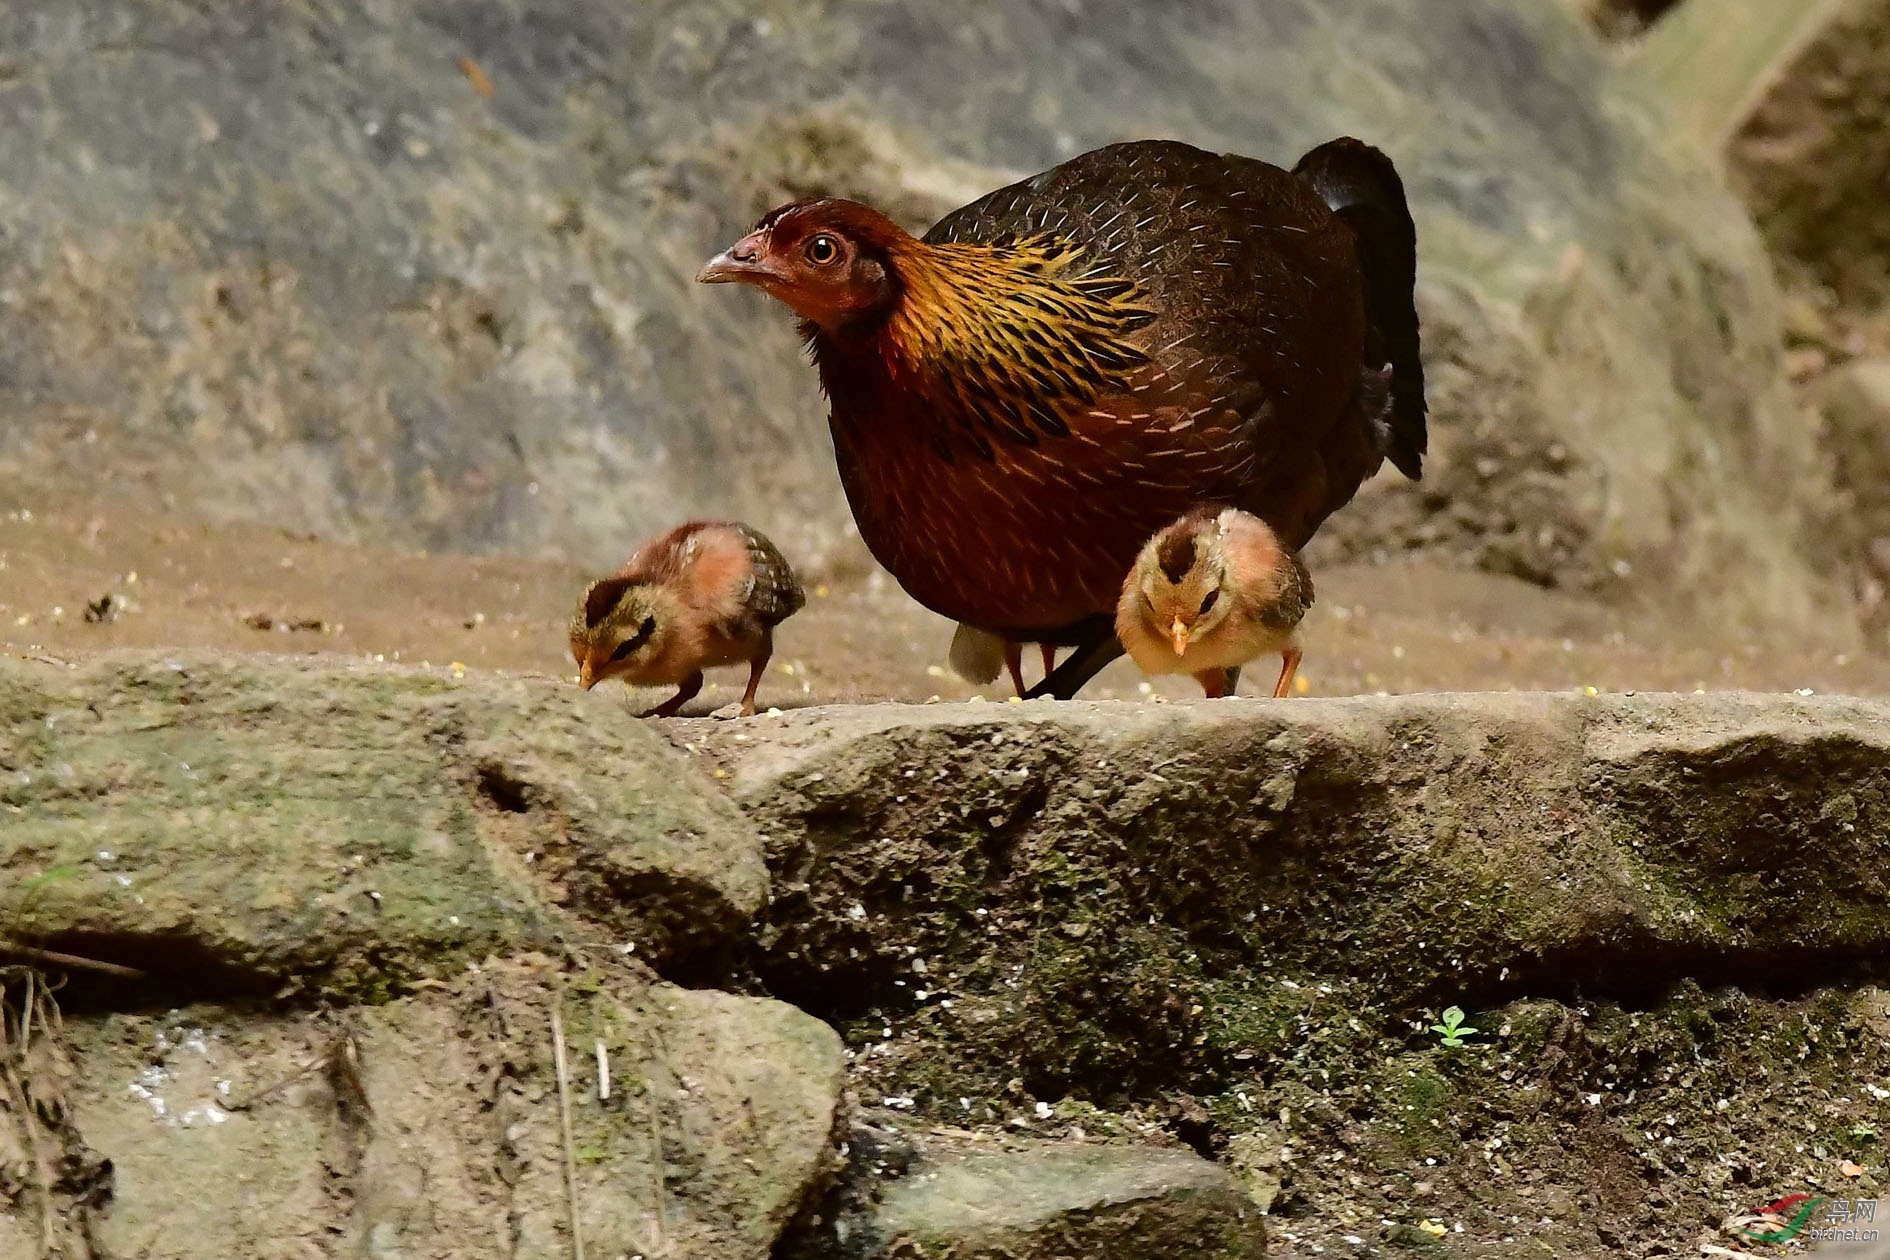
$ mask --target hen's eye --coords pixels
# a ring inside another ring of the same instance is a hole
[[[839,248],[833,237],[825,234],[813,236],[805,250],[806,256],[810,261],[818,265],[826,265],[838,258]]]
[[[1214,606],[1218,599],[1219,591],[1216,589],[1208,592],[1200,605],[1199,614],[1204,615]]]

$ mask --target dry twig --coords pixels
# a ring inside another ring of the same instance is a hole
[[[128,979],[142,979],[146,973],[135,968],[57,951],[47,950],[23,944],[0,936],[0,951],[46,965],[82,969]]]
[[[660,1257],[668,1254],[666,1238],[666,1172],[662,1143],[662,1119],[656,1087],[654,1067],[669,1063],[666,1046],[659,1031],[651,1028],[653,1062],[644,1082],[648,1107],[654,1199],[654,1232],[655,1246],[651,1255]]]
[[[566,1176],[569,1217],[574,1260],[584,1260],[576,1171],[576,1162],[572,1126],[562,1014],[563,995],[561,989],[554,998],[551,1014],[552,1035]]]
[[[271,1085],[238,1099],[220,1104],[223,1110],[234,1112],[245,1110],[279,1093],[289,1086],[321,1069],[332,1070],[336,1059],[342,1052],[348,1037],[344,1031],[332,1038],[317,1054]]]
[[[18,659],[67,668],[72,668],[75,662],[38,651],[20,648],[12,645],[0,645],[0,652]]]
[[[23,997],[17,1022],[17,1050],[12,1044],[15,1038],[9,1036],[7,1026],[6,987],[0,983],[0,1073],[10,1102],[18,1108],[26,1134],[41,1210],[42,1255],[57,1255],[57,1229],[52,1190],[52,1176],[41,1144],[32,1095],[20,1073],[29,1052],[37,998],[35,972],[27,970]]]

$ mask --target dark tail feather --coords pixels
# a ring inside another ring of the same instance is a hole
[[[1401,181],[1390,159],[1380,151],[1348,136],[1320,145],[1302,157],[1293,172],[1310,184],[1356,235],[1366,279],[1368,311],[1383,359],[1363,365],[1369,370],[1388,360],[1392,366],[1390,417],[1387,456],[1398,469],[1414,480],[1420,477],[1422,457],[1427,448],[1426,415],[1418,320],[1414,300],[1416,273],[1416,234]]]

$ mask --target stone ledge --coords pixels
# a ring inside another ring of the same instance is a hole
[[[1813,966],[1828,976],[1890,947],[1890,704],[1870,700],[1745,694],[1604,696],[1482,693],[1326,700],[923,706],[804,710],[732,730],[700,721],[673,730],[720,770],[768,840],[776,892],[756,965],[774,992],[842,1022],[872,1010],[1016,1047],[1056,1083],[1132,1088],[1137,1073],[1173,1072],[1285,1031],[1299,985],[1353,985],[1400,1010],[1581,992],[1638,1000],[1681,978],[1792,986]],[[920,990],[957,998],[949,1013],[916,998]]]

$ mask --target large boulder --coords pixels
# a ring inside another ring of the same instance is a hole
[[[1128,1260],[1184,1254],[1206,1260],[1259,1260],[1267,1254],[1261,1209],[1229,1173],[1189,1151],[1136,1145],[996,1139],[960,1131],[905,1135],[889,1130],[900,1150],[897,1172],[880,1165],[880,1178],[865,1195],[871,1206],[836,1219],[834,1253],[856,1260]]]
[[[875,199],[914,226],[998,183],[1112,139],[1166,134],[1284,162],[1332,134],[1354,133],[1394,153],[1414,201],[1436,442],[1421,488],[1386,477],[1327,530],[1326,556],[1420,548],[1527,580],[1699,603],[1729,632],[1775,626],[1846,639],[1805,551],[1803,511],[1824,493],[1805,435],[1783,403],[1773,282],[1750,223],[1567,7],[1524,0],[1284,0],[1159,12],[1132,0],[947,9],[915,0],[800,7],[771,3],[338,4],[268,15],[117,0],[23,0],[0,20],[0,471],[93,491],[434,548],[558,547],[591,563],[617,558],[641,532],[697,512],[739,512],[814,557],[846,531],[816,389],[785,315],[759,296],[698,289],[693,269],[762,207],[796,192],[837,191]]]
[[[399,983],[448,974],[489,954],[599,936],[686,976],[731,950],[768,894],[760,838],[747,821],[624,708],[564,685],[489,677],[467,684],[451,672],[293,659],[127,654],[72,670],[0,656],[0,929],[17,943],[79,952],[139,968],[190,996],[292,985],[374,996]]]
[[[693,721],[669,732],[716,770],[767,836],[777,883],[755,963],[769,990],[835,1022],[847,1040],[860,1099],[928,1121],[1073,1142],[1144,1140],[1152,1127],[1222,1160],[1269,1209],[1268,1238],[1286,1255],[1506,1254],[1539,1240],[1558,1256],[1650,1257],[1680,1241],[1740,1248],[1760,1208],[1802,1184],[1853,1199],[1882,1193],[1876,1136],[1890,1119],[1890,1004],[1867,980],[1890,940],[1889,722],[1883,703],[1799,695],[1484,695],[1156,704],[1024,704],[812,710],[753,723],[741,732]],[[953,1240],[1026,1209],[956,1170],[937,1184],[886,1182],[860,1230],[949,1228]],[[855,1154],[870,1170],[899,1163],[884,1143]],[[1470,1032],[1445,1039],[1453,1005]]]
[[[39,1197],[29,1175],[16,1212],[0,1213],[0,1256],[140,1254],[172,1260],[249,1257],[293,1260],[343,1246],[347,1254],[390,1260],[416,1255],[545,1260],[573,1255],[572,1217],[593,1256],[661,1255],[698,1260],[765,1260],[786,1225],[832,1174],[844,1061],[833,1030],[781,1003],[594,976],[567,992],[543,960],[493,964],[448,986],[343,1016],[246,1014],[229,1008],[68,1018],[33,1086],[62,1124],[37,1133],[41,1151],[61,1172],[49,1228],[65,1250],[41,1252]],[[551,1018],[556,1007],[565,1042],[562,1100]],[[0,1104],[0,1150],[18,1123]]]

